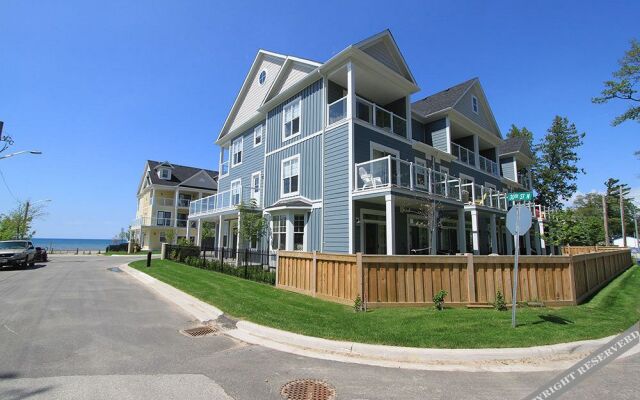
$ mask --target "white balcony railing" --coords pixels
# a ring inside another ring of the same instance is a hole
[[[347,110],[347,96],[344,97],[328,105],[328,119],[327,124],[330,125],[342,120],[346,118]]]
[[[400,160],[392,156],[389,156],[355,164],[355,192],[363,192],[383,188],[396,187],[435,195],[459,201],[465,204],[483,206],[503,210],[507,210],[506,194],[495,189],[472,183],[467,183],[459,178],[442,172],[436,171],[414,163]]]
[[[191,201],[190,199],[181,198],[179,199],[178,200],[178,207],[180,207],[184,208],[189,207],[189,205]]]
[[[189,217],[201,216],[203,215],[212,214],[234,208],[242,202],[242,188],[240,187],[235,190],[228,190],[209,196],[191,202],[189,206]]]
[[[471,150],[457,144],[458,143],[451,142],[451,147],[452,153],[458,160],[471,166],[475,166],[475,153]]]
[[[494,161],[481,155],[479,155],[479,168],[484,171],[496,176],[499,176],[498,168],[498,164]]]
[[[156,205],[158,206],[173,207],[174,203],[174,199],[173,198],[169,198],[157,197],[155,200]]]
[[[143,226],[158,227],[177,227],[179,228],[187,226],[187,220],[185,219],[168,218],[148,217],[139,217],[134,220],[131,224],[132,228],[138,228]]]
[[[355,113],[357,118],[373,125],[388,132],[393,133],[405,138],[407,137],[407,126],[406,119],[373,103],[358,97],[356,99],[356,108]]]

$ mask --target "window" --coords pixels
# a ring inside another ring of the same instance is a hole
[[[272,250],[286,250],[286,228],[287,220],[285,215],[277,215],[273,217],[272,224]]]
[[[159,240],[161,243],[165,243],[166,241],[166,234],[163,230],[162,232],[160,232],[159,236]]]
[[[478,100],[476,96],[472,96],[472,109],[474,113],[478,114],[479,107],[478,102]]]
[[[427,175],[426,160],[416,157],[415,160],[415,167],[414,165],[415,173],[415,180],[414,184],[419,187],[426,187],[427,183]]]
[[[288,196],[295,195],[299,193],[299,155],[295,156],[282,161],[281,173],[282,177],[282,189],[281,196]]]
[[[300,98],[283,107],[283,141],[290,139],[290,138],[300,134]]]
[[[164,180],[170,180],[171,178],[171,173],[170,169],[165,168],[161,168],[159,172],[159,177]]]
[[[262,143],[263,131],[263,125],[261,124],[254,128],[254,148]]]
[[[241,137],[237,139],[232,143],[232,166],[236,166],[241,164],[242,163],[243,141],[243,137]]]
[[[221,147],[220,160],[220,176],[226,176],[229,172],[229,147]]]
[[[305,217],[303,214],[295,214],[294,217],[294,227],[293,231],[294,237],[294,250],[298,250],[300,251],[304,250],[304,239]]]
[[[259,75],[259,76],[258,80],[260,85],[262,85],[264,84],[266,80],[267,74],[266,70],[262,70]]]
[[[184,194],[180,193],[179,195],[178,204],[179,207],[188,207],[192,199],[192,195],[190,194]]]
[[[157,214],[157,226],[171,226],[171,212],[165,211],[158,211]]]
[[[439,171],[442,173],[449,174],[449,168],[445,167],[441,165],[439,167]]]
[[[177,216],[176,226],[178,227],[182,227],[186,228],[187,224],[188,214],[184,213],[178,213]]]
[[[251,199],[255,200],[256,204],[260,204],[260,198],[261,176],[261,172],[259,171],[254,173],[251,176]]]
[[[240,204],[241,200],[241,180],[239,179],[231,182],[231,201],[232,205],[236,205]]]

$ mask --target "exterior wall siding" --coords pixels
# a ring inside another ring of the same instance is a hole
[[[323,184],[324,190],[322,223],[324,228],[322,251],[329,252],[341,252],[345,253],[349,251],[349,171],[350,167],[349,162],[349,123],[324,132],[324,180]]]
[[[371,141],[379,144],[399,151],[401,159],[413,162],[414,160],[414,151],[411,145],[387,135],[357,124],[354,124],[354,147],[354,162],[357,163],[367,161],[371,159]]]
[[[307,227],[307,247],[308,251],[321,251],[322,233],[322,220],[323,208],[313,208],[308,216]]]
[[[271,152],[322,130],[323,124],[324,109],[323,105],[324,101],[322,86],[322,80],[318,80],[303,90],[268,112],[267,119],[267,152]],[[282,140],[283,121],[282,116],[283,107],[296,100],[301,97],[301,125],[300,134],[284,142]]]
[[[500,168],[502,172],[502,176],[503,176],[508,179],[515,181],[516,179],[516,171],[514,167],[513,161],[513,157],[508,157],[504,158],[500,158]]]
[[[476,85],[470,89],[460,101],[456,104],[455,109],[482,127],[490,131],[495,132],[493,124],[490,120],[488,106],[487,104],[481,101],[482,97]],[[479,112],[476,114],[472,109],[472,96],[478,97]]]
[[[281,161],[285,159],[300,154],[300,169],[299,188],[300,196],[306,197],[310,200],[320,200],[322,197],[321,187],[322,188],[321,176],[322,168],[322,135],[319,135],[271,154],[267,155],[265,168],[267,172],[264,187],[265,193],[264,198],[264,202],[267,207],[281,199]]]
[[[446,128],[431,132],[430,137],[431,135],[431,142],[433,147],[439,150],[446,152],[448,151],[448,141]]]
[[[264,178],[265,174],[264,165],[265,137],[264,139],[264,131],[262,143],[254,148],[253,144],[253,133],[255,126],[242,133],[243,143],[242,164],[235,166],[230,166],[228,175],[219,178],[218,185],[218,192],[222,192],[230,189],[231,182],[237,179],[241,179],[242,188],[242,197],[244,202],[248,202],[250,198],[251,175],[259,170],[262,175],[262,190],[264,190]]]

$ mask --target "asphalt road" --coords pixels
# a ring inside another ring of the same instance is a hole
[[[338,399],[521,399],[552,377],[556,373],[471,373],[414,371],[364,366],[305,358],[239,342],[224,336],[188,338],[177,331],[196,325],[182,310],[162,300],[125,273],[108,270],[131,258],[98,256],[55,256],[51,262],[26,270],[0,269],[0,399],[279,399],[282,385],[292,380],[306,378],[325,380],[336,389]],[[600,398],[619,399],[640,399],[638,387],[640,356],[636,355],[610,364],[562,397],[566,399]]]

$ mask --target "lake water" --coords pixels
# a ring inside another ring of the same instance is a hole
[[[77,249],[81,250],[99,250],[104,251],[108,245],[115,244],[113,239],[73,239],[51,238],[34,238],[31,240],[35,247],[43,247],[49,249],[53,248],[55,250],[73,250]]]

